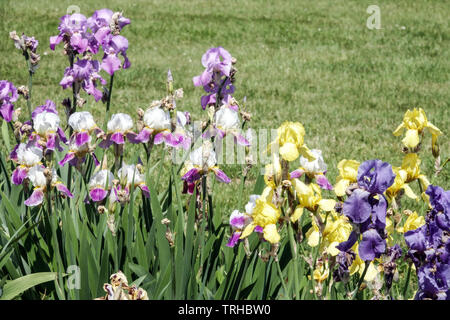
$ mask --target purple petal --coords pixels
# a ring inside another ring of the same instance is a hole
[[[179,146],[180,142],[179,141],[173,134],[169,132],[164,135],[164,139],[167,146],[168,145],[174,147],[175,147]]]
[[[426,232],[425,226],[424,226],[417,228],[418,229],[408,231],[404,234],[405,242],[410,249],[422,252],[425,250],[426,246],[425,232]]]
[[[143,128],[141,132],[137,135],[136,140],[142,143],[147,143],[149,140],[152,133],[152,131],[147,128]]]
[[[361,224],[368,220],[371,214],[372,209],[369,203],[368,198],[371,194],[369,192],[359,189],[355,189],[351,195],[344,203],[343,207],[343,211],[344,215],[351,219],[352,222]]]
[[[28,199],[24,201],[24,204],[28,206],[36,206],[42,203],[44,198],[44,194],[42,189],[38,188],[39,189],[34,189],[33,193],[31,195]]]
[[[101,201],[107,197],[108,191],[102,188],[97,188],[90,190],[89,194],[91,198],[94,202],[98,202]]]
[[[378,227],[376,228],[384,229],[386,224],[386,218],[387,202],[384,196],[382,195],[378,195],[379,199],[374,199],[376,198],[370,196],[369,201],[372,207],[372,222]]]
[[[200,170],[196,168],[192,168],[194,169],[189,170],[181,179],[189,183],[192,183],[200,179],[201,178],[199,172]]]
[[[217,180],[219,180],[221,182],[227,183],[227,184],[231,182],[231,180],[223,171],[219,169],[215,169],[214,172],[216,176]]]
[[[107,57],[103,59],[101,66],[101,68],[107,72],[108,74],[113,75],[115,72],[116,71],[120,69],[120,65],[121,63],[119,58],[113,54],[109,54],[111,55],[107,55]]]
[[[235,134],[235,142],[240,145],[243,146],[250,146],[250,144],[248,140],[242,135],[241,134],[237,134],[236,136]]]
[[[88,132],[84,131],[76,133],[75,134],[75,143],[77,147],[81,147],[84,144],[90,142],[91,138]]]
[[[0,115],[6,122],[10,122],[12,119],[14,108],[12,104],[8,102],[5,102],[0,108]]]
[[[301,169],[299,169],[292,171],[290,174],[290,178],[292,179],[296,178],[300,178],[305,172],[305,171]]]
[[[164,142],[164,132],[159,132],[161,133],[156,134],[154,138],[154,144],[156,145],[160,144]]]
[[[261,233],[265,232],[264,231],[262,227],[261,226],[257,226],[254,228],[254,232]]]
[[[18,161],[17,153],[17,149],[18,149],[20,144],[16,144],[12,151],[11,152],[9,156],[11,160],[16,161]]]
[[[227,244],[225,245],[228,247],[234,247],[239,241],[241,234],[241,232],[234,232],[230,238]]]
[[[111,139],[111,134],[108,134],[105,140],[103,140],[97,145],[101,148],[106,149],[110,147],[113,143],[113,141]]]
[[[328,180],[325,175],[321,174],[319,174],[315,176],[317,184],[323,189],[330,190],[334,189],[333,188],[333,187]]]
[[[146,198],[149,198],[150,197],[150,193],[149,189],[146,185],[142,183],[142,184],[139,185],[139,187],[141,190],[143,194]]]
[[[54,51],[57,44],[58,44],[62,41],[62,37],[60,36],[51,36],[50,39],[50,47],[52,51]]]
[[[133,144],[137,144],[141,142],[138,138],[138,135],[137,134],[133,132],[130,132],[126,134],[126,137],[129,142]]]
[[[63,129],[59,127],[57,131],[59,138],[59,140],[63,142],[65,144],[67,144],[67,139],[63,130],[61,130]]]
[[[56,144],[56,134],[52,133],[47,135],[47,141],[46,145],[47,149],[51,150],[55,150]]]
[[[358,240],[358,236],[356,232],[354,231],[352,231],[347,241],[343,242],[335,247],[341,251],[346,252],[350,250],[356,242]]]
[[[58,164],[62,167],[68,162],[69,162],[75,158],[75,153],[73,152],[68,152],[61,161],[58,162]]]
[[[388,188],[392,185],[395,179],[395,174],[393,173],[391,165],[388,163],[377,159],[375,160],[369,160],[364,162],[359,166],[358,171],[357,177],[358,185],[364,188],[371,193],[375,193],[382,194]]]
[[[124,139],[124,135],[120,132],[116,132],[111,135],[111,141],[112,141],[117,144],[123,144],[125,143]]]
[[[21,185],[26,177],[27,177],[27,170],[24,168],[19,166],[13,171],[12,176],[12,182],[16,185]]]
[[[94,152],[92,152],[91,155],[94,161],[96,167],[100,165],[100,163],[96,156]]]
[[[375,259],[380,257],[382,253],[384,253],[386,249],[386,241],[379,234],[375,229],[369,229],[363,233],[363,237],[361,242],[359,245],[359,250],[358,250],[360,258],[364,261],[371,261]]]
[[[73,195],[67,187],[62,183],[57,183],[56,185],[56,189],[61,192],[63,193],[70,198],[73,198]]]

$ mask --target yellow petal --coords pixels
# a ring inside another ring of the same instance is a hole
[[[402,188],[405,192],[405,193],[408,197],[412,199],[416,199],[418,198],[417,196],[409,186],[408,184],[404,184],[402,187]]]
[[[302,216],[303,212],[303,207],[299,206],[297,206],[294,212],[291,216],[290,218],[293,223],[295,222]]]
[[[337,168],[338,166],[339,173],[341,178],[343,178],[347,179],[351,181],[356,181],[357,177],[357,174],[360,163],[359,162],[355,160],[350,160],[344,159],[339,162]]]
[[[328,246],[327,251],[331,256],[337,256],[339,254],[340,250],[336,248],[337,244],[338,246],[340,242],[333,242]]]
[[[430,132],[432,135],[437,137],[441,135],[442,135],[442,134],[441,130],[432,124],[431,122],[427,121],[427,127]]]
[[[418,130],[412,129],[408,129],[406,132],[405,137],[402,141],[406,147],[411,148],[415,148],[419,143],[419,139]]]
[[[301,155],[308,159],[308,161],[312,161],[316,160],[315,156],[314,155],[309,149],[306,145],[302,145],[299,151]]]
[[[331,211],[334,209],[336,202],[335,200],[331,199],[323,199],[319,201],[318,204],[321,209],[327,212]]]
[[[255,227],[256,226],[252,223],[248,225],[247,225],[243,232],[242,233],[240,237],[240,239],[243,239],[249,236],[253,231]]]
[[[372,261],[369,266],[365,276],[364,279],[366,281],[373,281],[377,275],[378,273],[378,272],[373,263]],[[360,273],[362,276],[363,269],[365,268],[360,268]]]
[[[423,190],[426,191],[427,189],[430,184],[430,183],[425,175],[422,174],[418,176],[418,178],[420,182],[422,185]]]
[[[299,152],[297,147],[294,143],[288,142],[281,146],[281,147],[279,151],[282,158],[287,161],[292,161],[296,160],[299,156]]]
[[[395,129],[394,133],[393,131],[394,136],[399,136],[402,132],[404,127],[404,123],[403,122]]]
[[[320,234],[318,230],[315,230],[315,228],[311,227],[309,231],[308,229],[307,237],[308,241],[307,242],[309,246],[314,247],[318,245],[319,243]],[[309,232],[309,236],[308,234]]]
[[[346,194],[345,192],[349,185],[350,185],[350,181],[346,179],[340,179],[336,184],[334,187],[335,194],[338,196],[343,196]]]
[[[276,228],[276,225],[274,224],[270,224],[266,226],[265,226],[263,230],[264,238],[265,239],[272,244],[277,243],[280,241],[280,236]]]

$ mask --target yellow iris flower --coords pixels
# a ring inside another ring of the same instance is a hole
[[[355,274],[357,271],[361,277],[365,267],[365,262],[360,258],[358,254],[356,254],[356,257],[349,269],[351,275]],[[364,279],[366,281],[373,281],[376,277],[378,273],[378,271],[373,261],[371,261],[365,276]],[[357,244],[354,245],[356,246],[353,251],[357,253],[358,252],[358,248]]]
[[[336,181],[337,181],[336,185],[334,186],[334,190],[337,196],[344,196],[347,188],[351,183],[355,183],[357,180],[357,174],[360,163],[357,161],[344,159],[339,162],[338,166],[339,174]]]
[[[321,283],[327,279],[329,275],[329,267],[327,262],[325,263],[320,263],[313,272],[313,276],[314,280],[320,283]]]
[[[301,154],[305,157],[310,161],[315,160],[315,157],[304,143],[305,131],[303,125],[299,122],[295,122],[285,121],[277,130],[277,139],[268,146],[271,151],[273,146],[278,145],[280,154],[283,159],[287,161],[295,161]]]
[[[324,211],[328,212],[333,210],[335,206],[336,201],[332,199],[322,199],[321,189],[318,185],[314,183],[306,184],[298,179],[293,179],[292,182],[296,192],[299,203],[294,213],[294,216],[300,216],[304,208],[305,208],[312,212],[316,212],[318,208],[322,209]],[[296,221],[296,219],[293,220]]]
[[[256,204],[253,210],[252,215],[253,221],[246,227],[241,235],[241,239],[248,237],[252,233],[256,226],[259,226],[263,228],[264,239],[273,244],[280,242],[280,236],[276,228],[276,224],[281,215],[281,211],[275,205],[270,202],[266,201],[266,198],[262,196],[256,200]]]
[[[340,250],[336,248],[338,244],[347,240],[349,236],[352,231],[352,227],[348,220],[345,216],[337,214],[334,210],[329,215],[322,236],[320,234],[319,228],[314,219],[313,219],[312,223],[312,227],[308,230],[306,234],[308,245],[312,247],[316,247],[319,243],[319,238],[321,237],[319,252],[323,252],[325,251],[332,256],[339,254]],[[323,221],[326,216],[321,215]]]
[[[432,137],[432,145],[434,150],[438,136],[442,134],[441,130],[428,121],[424,111],[422,108],[416,109],[415,107],[412,111],[408,109],[405,114],[402,122],[393,133],[395,136],[399,136],[402,133],[403,129],[406,129],[405,137],[402,141],[405,146],[412,149],[418,145],[420,141],[419,135],[422,134],[425,127],[431,133]]]
[[[269,187],[273,189],[274,189],[281,184],[282,178],[282,170],[280,162],[278,156],[275,154],[273,154],[273,160],[271,164],[267,164],[265,167],[265,172],[264,176],[265,184]]]
[[[403,226],[404,227],[399,227],[398,226],[397,231],[401,233],[404,233],[408,231],[414,230],[424,225],[425,224],[425,220],[423,216],[419,216],[415,211],[409,215]]]
[[[406,170],[405,170],[400,167],[392,167],[393,171],[395,175],[395,179],[393,184],[386,190],[386,195],[389,202],[394,201],[400,191],[403,190],[408,197],[412,199],[417,199],[416,195],[407,183],[408,174]]]
[[[420,181],[423,191],[425,191],[428,187],[430,183],[425,175],[421,174],[420,169],[420,165],[421,161],[419,157],[416,153],[410,153],[405,155],[404,160],[403,158],[401,169],[402,169],[406,172],[407,176],[406,181],[404,181],[408,183],[413,181],[417,179]]]

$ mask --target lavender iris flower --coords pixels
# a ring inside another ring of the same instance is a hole
[[[15,87],[12,83],[5,80],[0,80],[0,115],[5,121],[9,122],[12,120],[13,116],[14,109],[13,102],[17,101],[18,97],[17,89]]]
[[[193,82],[195,86],[202,86],[209,95],[202,96],[201,101],[202,108],[205,109],[207,105],[215,105],[220,89],[220,96],[226,101],[228,100],[228,96],[234,92],[234,87],[229,79],[230,75],[232,63],[232,58],[228,51],[221,47],[211,48],[202,56],[202,63],[205,68],[204,72],[200,75],[193,78]]]
[[[59,34],[55,36],[50,37],[50,46],[51,50],[55,50],[56,45],[63,41],[71,46],[70,47],[75,53],[82,54],[88,50],[89,44],[89,39],[91,36],[87,29],[87,20],[85,16],[79,13],[75,13],[71,15],[66,15],[60,18],[60,25],[58,26]]]
[[[71,87],[74,83],[78,84],[81,88],[94,97],[97,102],[102,98],[102,91],[96,88],[98,80],[102,85],[106,85],[106,81],[99,75],[100,69],[100,65],[98,61],[94,60],[78,59],[76,63],[74,63],[73,68],[67,67],[64,73],[64,76],[60,83],[63,89]]]

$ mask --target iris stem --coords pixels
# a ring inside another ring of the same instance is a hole
[[[114,78],[114,73],[113,73],[110,78],[110,84],[108,93],[108,97],[106,107],[106,112],[109,113],[111,100],[113,86]]]
[[[403,290],[402,295],[403,293],[403,298],[404,300],[409,286],[409,282],[412,268],[412,262],[410,262],[408,268],[407,275]]]
[[[32,107],[31,103],[32,89],[32,79],[33,73],[30,59],[28,53],[25,57],[27,63],[29,75],[28,84],[28,92],[27,107],[30,120],[32,117],[31,118],[32,113],[31,109]]]
[[[294,285],[295,293],[292,298],[298,299],[299,291],[300,293],[298,278],[298,260],[297,247],[296,245],[291,222],[289,220],[288,225],[288,230],[290,245],[291,252],[293,260],[294,276]]]
[[[354,293],[352,297],[352,299],[353,301],[356,297],[358,293],[360,287],[364,279],[370,264],[370,261],[366,261],[365,263],[365,267],[361,276],[359,280],[356,288]]]

